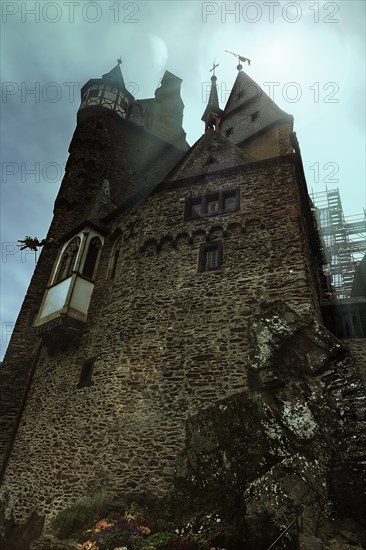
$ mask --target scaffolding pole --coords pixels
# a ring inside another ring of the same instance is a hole
[[[362,214],[344,217],[340,196],[339,188],[330,190],[326,189],[324,192],[312,193],[310,197],[313,203],[321,241],[326,262],[323,268],[324,272],[331,284],[330,295],[327,288],[328,298],[344,299],[350,297],[356,269],[366,252],[366,213],[365,208]]]

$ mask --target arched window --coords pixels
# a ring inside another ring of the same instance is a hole
[[[80,244],[80,238],[76,236],[69,244],[66,248],[63,254],[58,267],[54,282],[57,283],[71,276],[74,267]]]
[[[114,279],[116,272],[117,265],[120,253],[121,244],[122,240],[120,236],[115,242],[112,251],[109,268],[108,273],[108,279]]]
[[[90,241],[84,264],[83,266],[82,275],[90,279],[93,279],[97,264],[97,263],[102,246],[102,243],[99,237],[93,237]]]

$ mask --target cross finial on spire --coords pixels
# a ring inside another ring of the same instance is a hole
[[[213,70],[213,77],[215,77],[216,79],[215,73],[215,69],[218,65],[219,67],[219,64],[215,64],[215,59],[213,62],[213,66],[210,70],[209,72],[212,72]]]

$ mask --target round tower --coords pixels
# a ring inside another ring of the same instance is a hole
[[[92,107],[97,107],[111,110],[121,117],[126,119],[129,103],[135,99],[131,93],[127,90],[125,84],[120,67],[122,61],[118,58],[117,64],[112,70],[104,74],[101,79],[91,79],[85,84],[81,90],[81,103],[78,114],[78,118],[84,112],[85,108]]]

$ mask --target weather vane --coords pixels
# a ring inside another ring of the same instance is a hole
[[[227,50],[224,51],[233,55],[238,58],[238,60],[244,63],[247,62],[248,62],[249,67],[251,65],[251,61],[250,59],[235,53]],[[237,66],[237,69],[240,71],[242,69],[242,65],[239,63]]]

